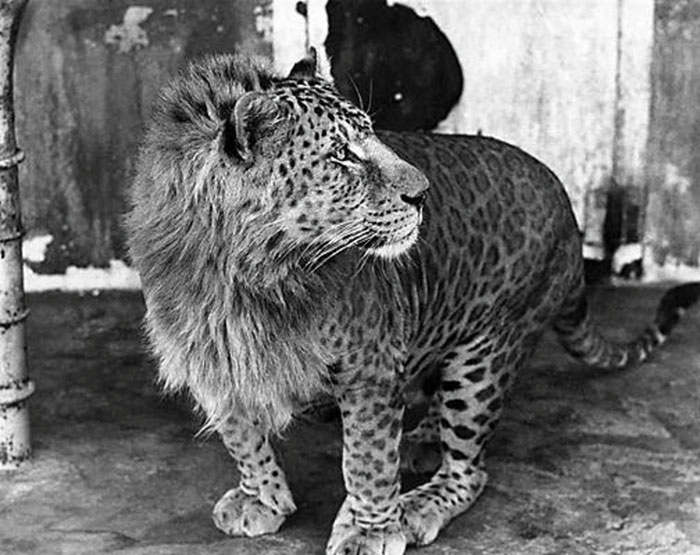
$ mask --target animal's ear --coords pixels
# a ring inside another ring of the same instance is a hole
[[[225,124],[221,134],[221,147],[225,154],[243,161],[248,161],[253,157],[254,151],[280,131],[285,118],[283,109],[269,96],[265,93],[260,91],[250,91],[243,94],[236,102],[228,120]]]
[[[291,79],[311,79],[318,78],[332,83],[333,79],[331,72],[331,66],[330,61],[326,55],[323,48],[318,49],[312,46],[307,55],[296,63],[293,67],[288,77]]]

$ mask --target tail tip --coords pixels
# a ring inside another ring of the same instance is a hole
[[[695,304],[700,297],[700,282],[691,282],[674,287],[668,290],[663,296],[659,304],[655,321],[658,331],[665,339],[679,321],[689,307]]]

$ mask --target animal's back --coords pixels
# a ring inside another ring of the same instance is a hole
[[[556,176],[537,160],[515,147],[498,140],[477,136],[381,133],[381,138],[398,153],[425,172],[431,183],[420,240],[402,274],[404,287],[411,302],[411,341],[418,360],[423,352],[437,354],[463,342],[472,330],[488,333],[493,327],[513,324],[543,328],[558,312],[567,295],[583,286],[579,233],[566,194]],[[522,322],[526,312],[537,312],[535,321]]]

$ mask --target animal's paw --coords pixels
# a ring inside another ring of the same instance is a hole
[[[399,523],[392,523],[380,529],[365,529],[358,526],[354,523],[350,512],[345,504],[341,508],[336,518],[326,551],[326,555],[404,555],[406,547],[406,539]]]
[[[215,526],[228,535],[252,537],[276,532],[284,521],[286,516],[294,512],[296,508],[288,491],[273,500],[268,496],[261,495],[256,497],[245,493],[239,488],[230,489],[216,504],[212,514]]]
[[[400,451],[401,470],[407,472],[415,474],[433,474],[440,466],[442,457],[439,443],[435,442],[427,442],[412,438],[409,433],[402,439]]]
[[[400,525],[396,524],[382,529],[374,529],[366,530],[351,526],[334,527],[326,552],[327,555],[404,555],[406,547],[406,539]]]
[[[407,544],[411,545],[424,546],[434,542],[445,523],[445,517],[434,507],[432,503],[426,503],[424,498],[416,496],[411,496],[410,493],[402,495],[404,510],[401,523],[406,537]]]
[[[487,479],[487,474],[482,468],[470,468],[462,474],[461,480],[454,480],[454,473],[438,472],[430,481],[413,490],[402,494],[400,498],[403,510],[401,523],[408,544],[422,546],[432,543],[437,537],[440,531],[454,518],[468,509],[484,489]]]

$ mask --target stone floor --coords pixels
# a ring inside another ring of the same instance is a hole
[[[32,309],[29,333],[31,374],[39,386],[31,404],[35,459],[20,470],[0,475],[0,554],[239,555],[321,555],[335,511],[342,499],[338,422],[299,422],[287,434],[281,449],[299,509],[277,535],[253,540],[226,538],[213,527],[208,513],[218,496],[235,482],[234,471],[221,445],[214,439],[194,437],[199,425],[184,400],[162,398],[154,384],[154,367],[141,345],[139,328],[143,307],[138,294],[106,293],[91,295],[42,294],[28,298]],[[491,482],[473,510],[455,520],[433,545],[413,552],[422,554],[595,555],[631,554],[700,555],[700,314],[689,314],[663,351],[644,366],[613,376],[594,375],[569,360],[549,337],[545,339],[529,369],[521,375],[487,459]],[[624,339],[652,316],[660,288],[604,288],[593,291],[594,308],[609,336]]]

